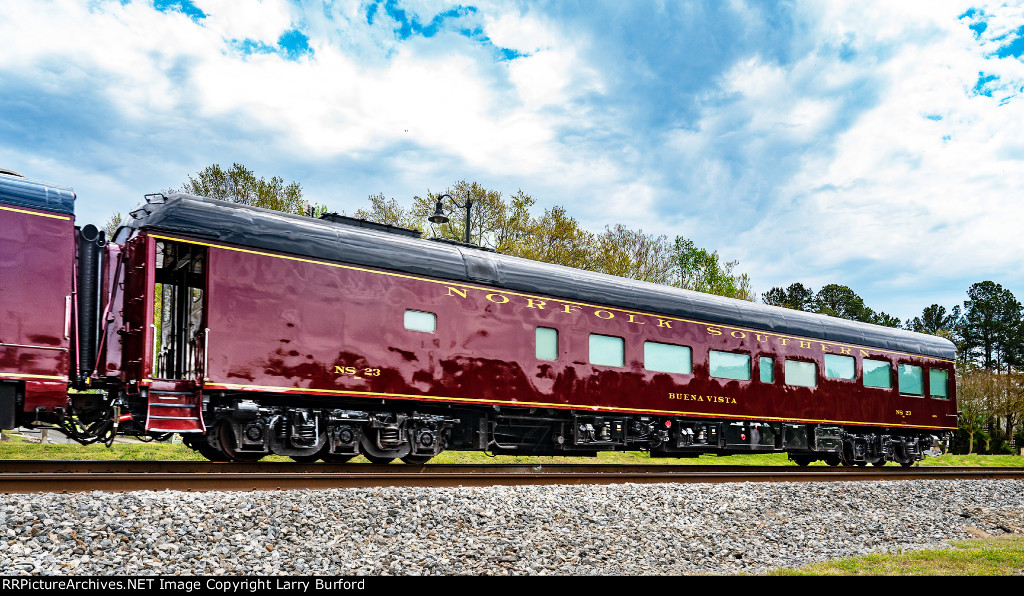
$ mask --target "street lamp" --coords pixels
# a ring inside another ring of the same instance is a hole
[[[467,197],[465,204],[459,204],[451,195],[446,193],[438,197],[435,206],[435,211],[433,215],[428,218],[428,221],[439,224],[447,223],[451,220],[443,213],[442,201],[446,196],[457,207],[466,209],[465,243],[470,244],[470,218],[472,202],[471,198]]]

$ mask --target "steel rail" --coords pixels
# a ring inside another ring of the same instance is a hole
[[[943,479],[1024,479],[1024,468],[900,467],[868,468],[856,467],[848,468],[776,466],[638,465],[537,464],[489,465],[452,465],[446,464],[410,465],[251,463],[222,464],[205,462],[66,461],[0,460],[0,493],[63,492],[101,491],[122,492],[139,490],[222,491],[285,490],[384,487],[434,487],[567,484],[772,482],[812,482]]]

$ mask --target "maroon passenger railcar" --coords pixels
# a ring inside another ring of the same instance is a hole
[[[654,285],[505,256],[464,245],[421,240],[412,232],[338,217],[316,220],[185,195],[153,195],[102,253],[106,257],[96,274],[101,281],[94,371],[71,378],[105,390],[104,396],[73,397],[59,416],[80,435],[103,419],[115,422],[114,431],[144,434],[181,433],[187,443],[211,459],[256,460],[272,452],[301,460],[345,461],[360,453],[372,461],[424,462],[444,449],[476,449],[495,453],[587,455],[603,450],[642,449],[661,457],[784,451],[802,465],[821,458],[831,464],[910,464],[940,447],[956,427],[953,344],[940,338]]]
[[[51,411],[67,403],[73,329],[71,325],[72,311],[74,237],[73,192],[67,188],[35,184],[15,176],[0,173],[0,204],[0,428],[12,428],[20,412]]]

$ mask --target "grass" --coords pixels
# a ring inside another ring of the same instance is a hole
[[[434,458],[430,463],[449,464],[561,464],[597,464],[736,465],[770,466],[793,465],[784,454],[765,454],[735,455],[724,457],[705,455],[698,458],[652,458],[645,452],[603,452],[594,457],[548,456],[492,456],[479,452],[447,451]],[[85,460],[140,460],[147,461],[162,460],[205,461],[202,456],[182,444],[160,443],[117,442],[110,448],[97,444],[82,446],[77,444],[31,443],[16,435],[11,435],[9,440],[0,442],[0,459]],[[945,455],[937,458],[926,458],[920,466],[1024,467],[1024,457],[1004,455]],[[286,457],[271,455],[261,461],[291,461]],[[361,456],[351,460],[356,463],[365,461]],[[821,461],[811,465],[824,465]]]
[[[952,542],[948,549],[931,549],[891,554],[876,554],[809,565],[793,570],[778,570],[768,575],[803,576],[998,576],[1018,575],[1024,572],[1024,536],[1012,535]]]

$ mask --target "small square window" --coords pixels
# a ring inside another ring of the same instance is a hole
[[[436,315],[433,313],[410,310],[406,310],[404,316],[404,323],[405,329],[409,330],[432,333],[436,331]]]
[[[851,356],[831,354],[825,354],[824,360],[825,362],[825,376],[828,378],[853,380],[856,376],[855,363],[855,359]]]
[[[709,352],[709,367],[711,376],[720,378],[740,380],[751,380],[751,355],[717,351],[713,350]]]
[[[905,364],[898,364],[898,371],[899,392],[903,394],[919,396],[923,396],[924,392],[923,385],[923,367]]]
[[[556,329],[550,328],[537,327],[535,336],[536,342],[536,358],[542,360],[558,360],[558,333]]]
[[[684,374],[692,374],[692,351],[690,347],[652,342],[644,342],[644,368],[653,371]]]
[[[949,398],[948,391],[948,371],[940,369],[933,368],[929,370],[929,392],[931,397],[945,399]]]
[[[607,366],[624,367],[624,338],[592,334],[589,337],[589,360],[591,364]]]
[[[888,389],[892,389],[891,368],[891,364],[886,361],[866,359],[862,360],[863,374],[863,383],[865,387],[870,387]]]
[[[770,357],[760,357],[759,364],[761,382],[766,383],[774,383],[774,359]]]
[[[816,387],[817,381],[817,372],[816,363],[812,362],[789,360],[785,360],[785,384],[795,386]]]

